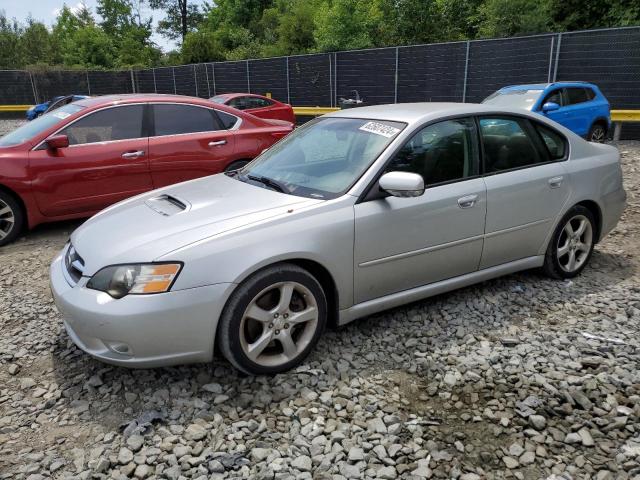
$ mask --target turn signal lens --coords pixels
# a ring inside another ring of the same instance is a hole
[[[150,294],[167,292],[176,278],[182,266],[180,263],[165,263],[161,264],[140,264],[111,266],[102,269],[91,278],[87,284],[87,288],[106,292],[114,298],[119,299],[128,294]]]

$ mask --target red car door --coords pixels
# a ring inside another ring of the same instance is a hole
[[[32,188],[40,211],[47,216],[60,216],[82,213],[91,214],[121,200],[152,189],[148,160],[148,138],[143,130],[144,104],[114,106],[96,111],[80,118],[57,133],[69,136],[69,147],[52,150],[43,144],[29,153],[30,169],[32,173]]]
[[[213,109],[202,106],[174,103],[154,103],[152,107],[152,115],[153,133],[149,140],[149,155],[151,176],[155,188],[221,172],[234,160],[235,144],[235,131],[223,129]]]

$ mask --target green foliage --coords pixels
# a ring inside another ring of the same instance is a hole
[[[479,34],[483,37],[504,37],[528,34],[533,34],[548,31],[552,25],[550,11],[550,6],[548,0],[539,0],[535,2],[528,0],[486,0],[480,7],[478,12],[479,24]]]
[[[219,43],[215,40],[213,36],[203,31],[188,32],[183,42],[181,55],[183,63],[199,63],[219,60],[223,60],[222,49]]]
[[[204,17],[199,6],[187,0],[149,0],[150,7],[154,9],[161,10],[165,13],[165,18],[160,21],[158,25],[158,32],[174,40],[179,39],[184,40],[188,32],[195,30]]]

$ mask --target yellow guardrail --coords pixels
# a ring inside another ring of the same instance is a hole
[[[0,105],[0,112],[14,112],[25,111],[32,107],[32,105]]]
[[[329,107],[292,107],[296,115],[305,116],[317,116],[322,115],[340,110],[339,108]]]
[[[612,122],[640,122],[640,110],[611,110],[611,118]]]

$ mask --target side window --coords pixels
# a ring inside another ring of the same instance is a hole
[[[405,171],[420,174],[423,178],[426,186],[470,177],[478,174],[478,160],[476,128],[472,119],[464,118],[440,122],[426,127],[413,136],[402,148],[387,167],[387,171]]]
[[[274,103],[271,101],[257,97],[249,97],[249,108],[265,108],[270,106]]]
[[[238,121],[238,118],[232,115],[225,112],[219,111],[221,110],[215,110],[216,113],[221,122],[224,129],[229,129],[233,128]]]
[[[534,123],[535,127],[541,137],[549,155],[552,160],[559,160],[565,158],[567,147],[567,141],[561,134],[539,123]]]
[[[130,106],[122,106],[109,108],[92,113],[72,124],[62,131],[60,133],[68,136],[70,145],[93,143],[138,138],[142,138],[143,119],[144,105],[132,105]]]
[[[557,90],[550,92],[544,100],[542,104],[543,105],[550,102],[556,103],[561,106],[563,105],[561,90],[557,88]]]
[[[582,103],[588,101],[589,99],[585,88],[566,88],[567,96],[567,103],[570,105]]]
[[[585,88],[585,91],[587,95],[588,100],[593,100],[596,96],[595,92],[590,88],[586,87],[588,88]]]
[[[155,136],[171,135],[211,131],[219,129],[212,110],[206,108],[180,104],[153,104],[153,117],[155,129]]]
[[[228,105],[232,107],[237,109],[242,110],[249,108],[251,108],[249,102],[249,97],[244,96],[242,97],[237,97],[230,100],[227,104]]]
[[[546,158],[542,158],[531,136],[529,125],[526,120],[517,118],[483,117],[479,121],[484,151],[485,169],[486,173],[491,173],[534,165],[546,161]]]

